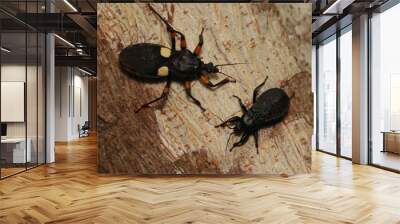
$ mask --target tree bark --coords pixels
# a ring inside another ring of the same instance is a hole
[[[192,93],[206,109],[206,113],[202,111],[186,97],[183,86],[173,81],[168,99],[154,108],[144,109],[138,113],[134,112],[139,106],[161,95],[165,83],[149,83],[129,78],[119,67],[118,56],[122,49],[132,44],[141,43],[155,43],[170,47],[170,39],[165,26],[155,14],[150,11],[146,4],[126,3],[124,4],[98,4],[98,169],[102,172],[139,175],[146,174],[280,174],[289,175],[311,172],[311,139],[313,124],[313,99],[311,89],[311,4],[305,4],[229,3],[191,4],[152,4],[152,6],[178,30],[185,33],[188,49],[193,50],[197,44],[200,31],[204,28],[204,44],[201,56],[203,61],[218,64],[241,62],[248,64],[222,67],[222,71],[236,79],[237,83],[230,83],[212,92],[197,81],[193,82]],[[253,90],[268,74],[269,78],[261,92],[276,87],[283,88],[291,98],[289,115],[280,123],[272,127],[261,130],[259,137],[259,153],[257,155],[253,137],[244,145],[230,152],[225,149],[231,129],[213,127],[222,119],[241,114],[239,105],[232,95],[236,95],[243,99],[249,108]],[[217,74],[210,79],[215,82],[224,78],[221,74]]]

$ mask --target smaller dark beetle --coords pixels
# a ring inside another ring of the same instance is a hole
[[[141,79],[145,81],[164,81],[166,84],[162,93],[159,97],[144,104],[135,111],[138,112],[142,109],[148,107],[152,104],[167,97],[169,92],[171,81],[181,82],[184,86],[186,93],[194,103],[204,111],[205,110],[200,103],[191,93],[191,82],[194,80],[200,80],[200,82],[210,89],[215,89],[220,87],[229,82],[236,82],[233,78],[219,71],[218,67],[235,64],[227,64],[215,65],[212,63],[205,63],[201,60],[200,56],[203,44],[203,28],[199,36],[199,42],[193,52],[188,50],[184,34],[176,30],[158,13],[148,4],[151,11],[165,24],[171,39],[171,48],[157,44],[149,43],[140,43],[129,46],[123,49],[119,56],[119,62],[122,70],[128,75],[133,78]],[[209,79],[209,75],[213,73],[220,73],[228,77],[217,83],[212,83]],[[180,36],[180,50],[176,49],[175,42],[178,35]]]
[[[237,147],[241,146],[247,142],[250,135],[254,136],[257,153],[259,153],[258,148],[258,131],[262,128],[269,127],[283,120],[288,113],[290,101],[290,99],[284,90],[277,88],[272,88],[267,90],[257,97],[258,92],[268,79],[268,75],[263,82],[254,89],[253,94],[253,104],[248,110],[246,107],[238,96],[232,96],[238,99],[241,108],[244,114],[241,117],[235,116],[227,120],[216,126],[217,127],[224,127],[226,126],[233,130],[228,139],[227,145],[232,134],[241,135],[240,141],[234,143],[230,151]]]

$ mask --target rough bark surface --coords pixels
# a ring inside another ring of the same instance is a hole
[[[193,83],[192,92],[202,103],[207,110],[204,114],[186,97],[183,87],[178,83],[173,83],[168,100],[154,108],[145,109],[138,113],[134,112],[140,105],[160,95],[165,83],[145,83],[130,78],[120,70],[117,57],[123,48],[132,44],[144,42],[162,44],[170,47],[170,38],[163,23],[147,8],[146,3],[98,4],[98,168],[100,172],[140,175],[145,174],[281,174],[290,175],[309,172],[311,164],[311,141],[313,118],[313,100],[311,87],[311,4],[270,4],[266,3],[222,4],[151,4],[161,15],[169,20],[174,27],[185,34],[189,49],[195,49],[201,28],[205,27],[202,57],[204,61],[219,64],[237,62],[245,62],[249,64],[226,67],[222,71],[237,79],[238,83],[230,83],[212,92],[197,82]],[[232,95],[238,95],[250,106],[252,92],[255,87],[264,80],[266,75],[270,76],[263,90],[274,87],[281,87],[292,97],[289,114],[284,121],[274,126],[260,131],[260,153],[256,154],[253,137],[243,146],[231,152],[225,150],[228,137],[231,130],[213,127],[220,122],[219,117],[224,119],[236,115],[240,115],[240,107]],[[212,81],[223,79],[222,75],[216,75]]]

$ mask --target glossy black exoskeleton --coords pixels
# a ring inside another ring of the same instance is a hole
[[[185,37],[182,33],[176,30],[158,13],[149,5],[150,11],[153,11],[161,20],[165,24],[170,35],[172,47],[170,48],[162,45],[149,43],[141,43],[132,45],[127,47],[122,50],[119,56],[119,61],[121,69],[132,78],[136,78],[144,80],[154,80],[167,81],[161,96],[143,105],[136,110],[137,112],[146,107],[150,107],[151,104],[167,97],[169,92],[171,82],[175,81],[183,84],[187,95],[192,99],[192,101],[204,111],[204,109],[201,104],[191,93],[191,81],[199,79],[202,84],[211,89],[215,89],[229,82],[235,82],[236,80],[219,71],[218,66],[233,65],[235,64],[227,64],[215,65],[212,63],[205,63],[199,58],[203,44],[203,28],[199,36],[199,42],[193,52],[187,49]],[[209,79],[209,75],[215,73],[220,73],[228,76],[219,82],[214,84]],[[180,50],[176,50],[175,38],[178,34],[180,37]]]
[[[268,76],[264,81],[253,90],[253,104],[248,110],[240,98],[236,96],[232,96],[237,98],[243,113],[242,117],[235,116],[227,120],[216,126],[217,127],[224,127],[226,126],[234,130],[229,137],[233,134],[242,136],[239,141],[233,144],[230,150],[231,152],[236,147],[242,146],[244,144],[248,141],[250,135],[253,135],[255,140],[255,144],[258,154],[258,131],[263,128],[271,126],[283,120],[288,113],[290,101],[289,97],[284,90],[277,88],[272,88],[267,90],[257,97],[258,92],[268,79]]]

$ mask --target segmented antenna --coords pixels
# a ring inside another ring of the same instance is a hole
[[[227,63],[229,64],[225,64],[215,65],[215,67],[219,67],[226,66],[234,65],[245,64],[249,64],[247,63]]]

